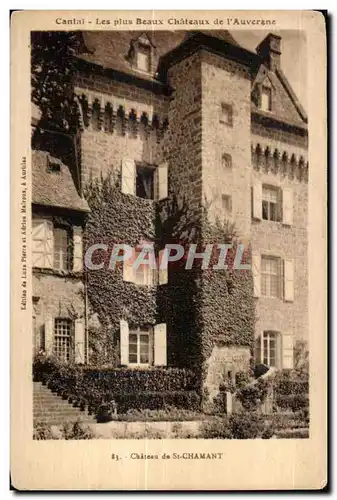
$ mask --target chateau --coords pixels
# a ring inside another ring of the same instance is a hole
[[[109,216],[121,242],[135,246],[143,240],[157,240],[155,223],[156,213],[171,193],[197,215],[206,199],[209,203],[210,222],[218,218],[233,222],[240,239],[249,242],[252,252],[255,362],[279,369],[292,368],[294,343],[308,336],[308,270],[307,266],[308,154],[307,116],[282,70],[282,38],[269,33],[253,53],[240,46],[228,31],[165,32],[93,31],[81,33],[82,49],[77,57],[77,70],[74,84],[79,116],[77,137],[58,135],[39,126],[39,121],[33,118],[33,284],[35,351],[43,350],[66,361],[90,362],[89,331],[104,324],[118,357],[118,364],[132,367],[163,366],[196,366],[205,363],[207,387],[215,390],[224,373],[230,377],[237,371],[248,369],[252,351],[246,336],[243,309],[239,318],[227,318],[224,336],[237,329],[236,340],[217,343],[217,327],[212,312],[211,298],[201,278],[190,274],[180,297],[176,278],[169,272],[156,278],[145,268],[136,273],[127,265],[109,278],[112,295],[108,297],[103,274],[97,279],[82,266],[89,232],[97,221],[85,195],[85,187],[94,179],[105,178],[111,170],[119,175],[119,199],[124,211],[110,209]],[[228,288],[229,302],[240,303],[240,296]],[[100,238],[115,237],[107,225]],[[213,342],[204,350],[205,333]]]

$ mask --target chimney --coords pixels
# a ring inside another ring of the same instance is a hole
[[[256,50],[258,54],[263,60],[270,70],[274,71],[278,68],[280,68],[281,62],[281,37],[271,33],[257,46]]]

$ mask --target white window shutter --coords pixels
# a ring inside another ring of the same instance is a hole
[[[85,361],[85,333],[84,320],[82,319],[76,319],[75,322],[75,363],[84,363]]]
[[[167,332],[166,323],[161,323],[163,324],[158,324],[154,326],[154,364],[158,366],[167,366]]]
[[[293,190],[290,188],[284,188],[282,192],[282,200],[283,224],[288,225],[292,225],[293,223]]]
[[[128,365],[129,361],[129,329],[128,322],[124,320],[120,320],[120,361],[122,365]]]
[[[133,264],[134,258],[133,260],[134,253],[133,251],[133,256],[125,261],[124,259],[122,264],[123,266],[123,280],[127,282],[135,282],[135,272],[133,268]]]
[[[33,219],[32,224],[32,263],[33,267],[44,268],[45,237],[46,239],[45,228],[45,221],[42,219]]]
[[[158,273],[158,279],[159,285],[167,284],[168,282],[168,273],[167,262],[164,262],[164,256],[165,250],[160,250],[159,253]],[[161,268],[162,264],[162,262],[164,267],[163,269]]]
[[[53,347],[54,327],[54,321],[52,317],[46,317],[45,322],[44,328],[45,342],[45,348],[46,354],[50,356],[51,355],[53,354]]]
[[[78,227],[74,227],[73,230],[73,271],[77,272],[81,272],[83,269],[83,253],[82,232],[82,228]]]
[[[293,369],[293,337],[292,333],[283,333],[282,338],[282,368],[285,369]]]
[[[157,170],[158,194],[158,198],[159,200],[164,199],[168,197],[168,167],[167,163],[162,163],[164,164],[160,164]]]
[[[45,245],[45,260],[44,267],[47,268],[53,268],[53,262],[54,240],[54,234],[53,236],[54,227],[52,221],[45,220],[45,232],[46,236]]]
[[[260,220],[262,217],[262,183],[258,181],[255,181],[253,187],[253,217]]]
[[[285,259],[284,262],[284,300],[286,301],[293,302],[294,300],[294,260],[292,259]]]
[[[253,276],[254,292],[254,296],[256,297],[260,297],[261,293],[261,258],[260,254],[253,254],[252,257],[252,272]]]
[[[136,181],[135,164],[134,160],[129,158],[124,158],[122,161],[121,179],[122,189],[122,193],[135,195],[135,185]]]

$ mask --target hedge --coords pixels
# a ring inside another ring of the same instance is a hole
[[[90,412],[97,414],[102,405],[112,405],[112,401],[116,403],[118,413],[124,413],[131,409],[145,409],[158,410],[169,406],[194,410],[199,410],[201,398],[197,391],[197,377],[191,370],[175,368],[155,368],[147,370],[128,370],[124,368],[118,369],[94,370],[72,365],[61,365],[55,360],[44,358],[37,358],[34,362],[33,367],[34,379],[47,384],[49,388],[78,406],[88,406]]]
[[[119,412],[126,412],[130,409],[143,409],[156,410],[167,407],[174,407],[178,409],[189,409],[193,411],[196,411],[200,409],[201,397],[196,391],[180,391],[172,392],[166,391],[164,392],[143,392],[119,394],[115,396],[115,398]]]
[[[192,370],[177,368],[166,368],[151,368],[146,370],[136,369],[125,369],[127,368],[98,370],[85,369],[83,375],[85,380],[88,384],[97,383],[101,386],[115,393],[126,393],[143,392],[147,391],[151,392],[170,391],[186,391],[195,390],[198,386],[198,380],[195,374]]]
[[[306,372],[294,370],[289,371],[281,371],[276,377],[274,387],[274,400],[277,407],[283,410],[290,410],[294,412],[301,411],[309,411],[309,374]]]

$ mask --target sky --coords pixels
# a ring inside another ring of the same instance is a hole
[[[306,45],[305,32],[298,30],[285,30],[279,31],[273,30],[273,34],[281,36],[281,67],[299,100],[303,107],[307,112],[307,85],[306,79],[307,64]],[[260,42],[267,36],[268,32],[255,30],[246,31],[240,30],[232,30],[231,34],[239,44],[248,49],[254,51]]]

